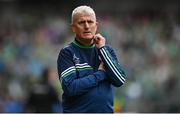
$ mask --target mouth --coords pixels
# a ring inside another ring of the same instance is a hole
[[[82,33],[86,34],[91,34],[91,32],[89,31],[87,31]]]

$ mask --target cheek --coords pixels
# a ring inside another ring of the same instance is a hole
[[[77,27],[74,29],[74,33],[80,34],[82,31],[83,30],[79,27]]]
[[[97,27],[94,27],[93,30],[94,33],[96,33]]]
[[[79,26],[77,28],[78,33],[79,32],[83,31],[83,27]]]
[[[77,35],[82,36],[83,34],[83,30],[82,29],[78,29],[76,32]]]

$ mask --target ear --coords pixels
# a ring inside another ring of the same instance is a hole
[[[71,28],[72,32],[76,33],[75,32],[75,29],[73,24],[71,24]]]
[[[98,24],[100,23],[96,22],[96,26],[100,25]]]
[[[96,31],[98,28],[99,23],[97,21],[96,23]]]
[[[99,24],[100,23],[96,22],[96,30],[98,28]]]

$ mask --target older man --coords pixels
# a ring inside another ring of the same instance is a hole
[[[121,67],[119,62],[112,47],[105,45],[105,38],[100,34],[96,33],[97,28],[98,24],[96,20],[96,16],[94,11],[91,7],[87,6],[79,6],[73,10],[72,15],[72,19],[71,26],[72,30],[75,34],[75,40],[69,44],[60,51],[57,63],[59,77],[64,92],[62,97],[63,101],[63,112],[73,113],[71,112],[89,113],[94,112],[113,113],[113,86],[120,87],[125,81],[125,74]]]

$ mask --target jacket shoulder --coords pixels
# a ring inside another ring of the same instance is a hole
[[[68,44],[61,49],[60,52],[60,53],[63,52],[72,52],[73,51],[73,47],[71,43],[69,44]]]

